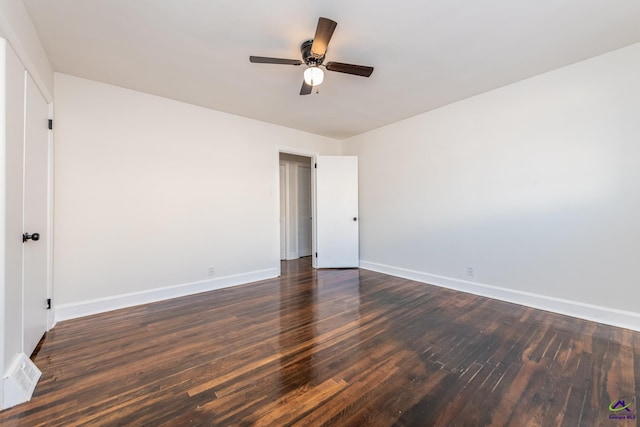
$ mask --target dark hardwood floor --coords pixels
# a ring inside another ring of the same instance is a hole
[[[636,426],[636,420],[611,420],[610,415],[636,415],[636,406],[614,412],[609,410],[610,403],[640,397],[640,333],[396,278],[364,270],[311,270],[308,259],[283,263],[283,274],[280,278],[58,323],[44,338],[33,358],[43,374],[31,401],[0,413],[0,425],[49,426],[206,426],[233,425],[281,426],[285,425],[392,426]]]

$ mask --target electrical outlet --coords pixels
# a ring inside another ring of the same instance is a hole
[[[466,268],[466,275],[470,277],[474,277],[475,276],[475,272],[473,267],[469,265]]]
[[[215,274],[215,268],[212,266],[211,265],[208,269],[208,275],[210,276],[214,276]]]

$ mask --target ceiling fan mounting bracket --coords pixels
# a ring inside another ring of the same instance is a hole
[[[325,55],[319,56],[315,54],[310,50],[313,44],[313,40],[307,40],[302,43],[300,48],[303,62],[308,66],[318,66],[322,64],[325,58]]]

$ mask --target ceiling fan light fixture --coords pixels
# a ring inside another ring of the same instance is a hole
[[[315,66],[311,66],[304,71],[304,79],[307,84],[311,86],[316,86],[320,85],[323,81],[324,77],[324,72],[319,67]]]

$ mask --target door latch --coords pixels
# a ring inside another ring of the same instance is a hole
[[[40,237],[39,233],[27,234],[29,233],[24,233],[23,236],[23,243],[28,241],[27,240],[39,241]]]

